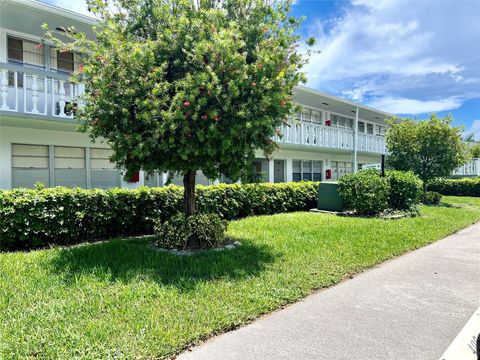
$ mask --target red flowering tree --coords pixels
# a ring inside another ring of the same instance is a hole
[[[64,49],[81,51],[84,57],[83,66],[73,77],[86,85],[86,93],[82,100],[83,105],[77,112],[82,128],[94,138],[105,138],[114,150],[112,160],[129,175],[141,168],[148,173],[169,171],[184,174],[185,214],[189,216],[195,212],[195,173],[200,170],[209,178],[218,178],[223,174],[235,180],[247,174],[256,149],[262,149],[267,157],[277,148],[273,137],[295,107],[292,101],[292,88],[305,79],[301,69],[307,60],[298,49],[299,37],[296,33],[301,20],[288,15],[292,0],[120,0],[110,1],[88,0],[88,7],[100,20],[94,31],[97,39],[91,41],[73,28],[67,28],[62,32],[73,40],[68,43],[61,42],[46,26],[48,36]]]

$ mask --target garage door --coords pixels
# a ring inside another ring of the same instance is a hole
[[[49,147],[45,145],[35,145],[13,144],[12,147],[12,187],[34,187],[35,182],[42,182],[46,187],[50,186],[49,165]]]
[[[91,187],[96,188],[105,189],[120,186],[120,176],[119,171],[115,167],[114,163],[110,162],[110,158],[113,153],[113,151],[109,149],[92,148],[90,151],[91,163]]]
[[[85,148],[77,147],[65,147],[55,146],[54,151],[55,175],[54,177],[56,186],[77,187],[86,188],[87,184],[86,175],[86,167]]]

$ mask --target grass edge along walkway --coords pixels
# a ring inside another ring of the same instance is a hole
[[[117,240],[68,248],[0,254],[0,358],[8,359],[29,357],[48,358],[160,358],[172,355],[213,335],[235,328],[271,311],[298,300],[318,289],[333,285],[352,275],[399,255],[426,245],[480,220],[480,198],[445,197],[446,206],[424,207],[422,217],[387,221],[380,219],[348,218],[309,213],[293,213],[248,218],[230,223],[229,234],[242,242],[242,247],[226,252],[209,252],[188,257],[179,257],[154,251],[148,248],[146,239]]]

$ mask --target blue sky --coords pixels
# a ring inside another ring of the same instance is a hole
[[[307,68],[308,86],[392,113],[422,119],[434,112],[442,116],[452,112],[456,124],[464,125],[466,133],[473,132],[480,141],[480,0],[345,0],[341,1],[319,0],[296,0],[293,10],[293,14],[308,16],[300,31],[305,37],[314,36],[317,40],[316,50],[322,51],[312,57]],[[86,13],[85,7],[82,0],[43,0],[56,5]]]

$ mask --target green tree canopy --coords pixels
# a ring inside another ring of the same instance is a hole
[[[387,146],[389,153],[387,159],[389,165],[395,169],[406,171],[411,170],[416,174],[425,182],[436,177],[445,176],[450,175],[452,171],[463,164],[468,159],[468,152],[465,144],[462,140],[462,129],[458,127],[452,127],[452,117],[448,116],[444,118],[440,118],[433,114],[429,120],[423,121],[404,120],[400,121],[388,120],[389,128],[386,135]]]
[[[480,158],[480,143],[474,143],[469,146],[470,154],[471,152],[471,157],[476,159]]]
[[[272,138],[295,108],[292,98],[293,87],[305,79],[301,69],[306,63],[306,55],[299,50],[297,30],[302,20],[289,16],[292,0],[115,0],[111,1],[87,0],[89,8],[97,17],[100,23],[94,28],[96,39],[91,41],[73,28],[66,28],[64,34],[71,38],[71,42],[62,42],[46,25],[47,37],[64,49],[80,51],[83,55],[83,64],[74,79],[85,84],[86,92],[82,99],[83,105],[76,111],[82,130],[88,132],[92,138],[105,138],[114,150],[112,160],[129,174],[142,168],[147,172],[175,172],[184,175],[186,215],[194,213],[194,192],[195,174],[199,169],[209,178],[218,178],[223,174],[235,180],[247,174],[256,149],[261,149],[267,157],[278,147]]]

